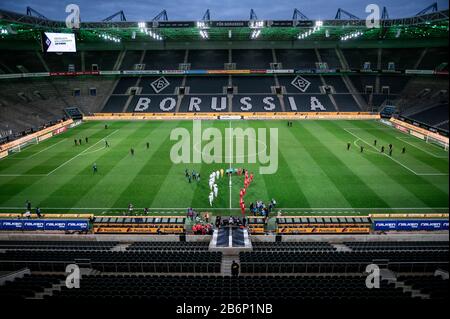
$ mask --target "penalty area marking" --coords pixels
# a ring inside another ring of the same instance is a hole
[[[52,174],[56,171],[69,163],[80,156],[84,155],[86,152],[101,142],[102,142],[120,130],[116,130],[104,138],[100,140],[82,152],[73,157],[56,168],[47,174],[47,176],[51,175]]]
[[[385,156],[403,167],[412,173],[417,176],[447,176],[450,174],[446,173],[418,173],[412,169],[387,154],[383,153],[384,154],[379,154]],[[359,140],[360,140],[372,148],[378,151],[378,149],[374,146],[358,136],[347,129],[344,128],[345,131],[353,136]]]
[[[437,155],[421,148],[416,145],[415,145],[410,142],[409,142],[405,140],[409,138],[407,137],[398,137],[396,138],[403,142],[408,144],[413,147],[434,157],[436,158],[447,159],[448,159],[448,157],[447,155],[443,156]],[[416,140],[418,138],[412,137],[412,139]],[[433,146],[435,146],[432,144],[428,144]],[[410,137],[409,139],[411,139]]]

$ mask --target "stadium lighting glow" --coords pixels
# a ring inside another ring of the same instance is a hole
[[[359,31],[355,32],[354,32],[341,37],[341,41],[346,41],[350,39],[354,39],[359,37],[363,35],[363,32]]]
[[[318,20],[318,21],[315,22],[315,26],[318,27],[322,27],[323,25],[323,21]]]
[[[309,30],[304,32],[304,33],[299,34],[298,39],[305,39],[310,36],[314,33],[320,30],[320,26],[317,26],[317,22],[316,21],[316,25],[313,29],[309,29]]]
[[[202,29],[208,29],[209,27],[207,23],[203,21],[198,21],[197,24],[197,28]]]
[[[121,39],[117,37],[114,37],[110,35],[106,34],[99,34],[98,36],[103,39],[106,40],[111,41],[116,43],[120,43],[121,41]]]
[[[8,31],[6,29],[0,29],[0,34],[6,34],[4,35],[8,34]]]
[[[261,32],[261,31],[259,28],[258,30],[254,30],[251,35],[251,39],[256,39],[260,36]]]
[[[146,23],[144,22],[140,22],[139,21],[138,26],[140,29],[145,29],[146,27]]]
[[[199,32],[201,37],[204,39],[208,39],[209,37],[207,32],[203,30],[200,30]]]
[[[250,21],[249,23],[249,27],[252,29],[259,29],[264,27],[264,21]]]

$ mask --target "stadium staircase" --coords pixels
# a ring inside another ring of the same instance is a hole
[[[339,252],[351,252],[352,250],[352,249],[344,244],[332,244],[332,245],[338,253]]]
[[[363,111],[368,109],[368,107],[367,103],[358,92],[354,85],[347,75],[343,75],[342,78],[343,81],[347,87],[350,93],[353,95],[356,102],[360,109]]]
[[[247,251],[252,251],[252,246],[251,242],[249,238],[249,233],[247,228],[227,227],[222,227],[219,229],[215,229],[209,247],[209,251],[221,252],[225,255],[235,255],[240,252]]]
[[[231,266],[233,262],[234,261],[238,263],[239,264],[240,262],[238,253],[233,255],[227,255],[223,256],[222,260],[221,269],[221,275],[226,276],[230,276],[232,275],[231,270]]]
[[[41,300],[45,298],[45,297],[49,297],[53,296],[54,292],[57,291],[61,291],[61,289],[65,286],[66,286],[65,280],[61,280],[59,283],[55,284],[54,284],[49,288],[45,288],[43,292],[36,292],[35,295],[27,299],[40,300]]]

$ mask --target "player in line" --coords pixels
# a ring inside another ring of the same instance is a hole
[[[209,197],[209,202],[211,207],[213,206],[214,194],[213,192],[210,192]]]

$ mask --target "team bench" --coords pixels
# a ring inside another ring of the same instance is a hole
[[[263,218],[261,217],[256,217],[250,216],[246,219],[248,219],[248,229],[250,233],[255,235],[260,234],[264,234],[265,232],[265,223]]]
[[[354,234],[368,234],[371,230],[371,222],[369,217],[342,216],[344,217],[324,216],[317,217],[311,216],[313,217],[277,217],[276,221],[277,229],[277,234],[289,234],[293,235],[298,234],[347,234],[345,233]]]
[[[93,229],[94,233],[113,234],[131,234],[129,233],[138,234],[181,234],[185,233],[185,226],[186,218],[178,216],[150,217],[122,216],[124,217],[104,216],[102,217],[95,217],[93,223]]]

